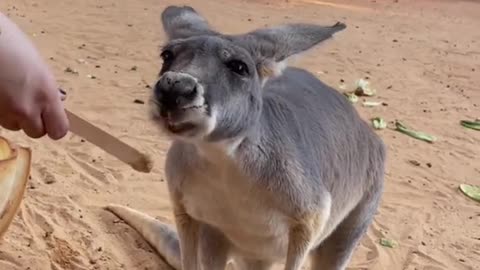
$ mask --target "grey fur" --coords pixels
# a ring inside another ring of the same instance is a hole
[[[194,77],[196,84],[195,98],[189,102],[182,101],[177,104],[178,108],[166,108],[167,101],[162,97],[174,90],[168,84],[159,83],[151,100],[153,119],[173,140],[165,166],[168,186],[173,205],[178,236],[159,222],[154,222],[145,215],[126,207],[112,205],[107,208],[124,219],[141,233],[175,269],[193,270],[223,270],[228,260],[232,260],[236,269],[267,270],[275,262],[285,263],[285,270],[299,270],[310,255],[315,270],[344,270],[355,248],[371,223],[381,199],[386,154],[383,142],[361,118],[346,98],[308,72],[298,68],[286,68],[282,74],[278,68],[286,58],[309,49],[331,37],[336,32],[344,29],[346,25],[339,23],[327,27],[305,24],[292,24],[254,31],[243,35],[227,36],[211,30],[205,20],[190,7],[167,7],[162,16],[165,30],[171,39],[163,49],[175,56],[163,64],[159,81],[164,82],[166,77],[184,79],[191,91]],[[232,72],[231,59],[241,60],[249,70],[248,74]]]

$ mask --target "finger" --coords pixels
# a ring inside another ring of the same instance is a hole
[[[17,131],[21,129],[20,126],[17,121],[15,121],[8,119],[0,119],[0,126],[1,126],[6,129],[13,131]]]
[[[51,139],[56,140],[62,139],[68,133],[69,127],[69,122],[62,103],[57,101],[52,104],[54,105],[49,106],[43,111],[42,116],[42,120],[46,130],[46,132]]]
[[[35,139],[43,137],[46,134],[44,126],[42,121],[41,114],[36,114],[30,116],[20,123],[20,128],[30,137]]]

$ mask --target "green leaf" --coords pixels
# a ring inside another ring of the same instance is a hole
[[[480,122],[479,120],[473,121],[465,120],[461,120],[460,122],[463,127],[464,125],[464,127],[480,131]]]
[[[370,87],[370,83],[364,79],[360,79],[356,81],[356,87],[355,94],[358,96],[374,96],[375,94],[375,90]]]
[[[383,129],[385,129],[387,127],[387,123],[383,118],[379,117],[374,117],[376,118],[371,119],[373,127],[378,130]]]
[[[385,238],[381,238],[379,242],[382,246],[388,247],[390,248],[394,248],[399,245],[398,244],[395,240]]]
[[[462,192],[468,197],[479,202],[480,202],[480,186],[476,186],[465,184],[461,184],[460,187],[459,187]]]
[[[366,107],[374,107],[382,105],[382,102],[372,101],[364,101],[362,105]]]
[[[359,99],[358,96],[357,96],[353,93],[344,93],[344,94],[351,103],[355,103],[358,102]]]
[[[433,136],[419,131],[412,130],[408,128],[400,122],[398,121],[395,122],[396,130],[402,133],[417,139],[420,140],[427,141],[425,142],[433,143],[435,140],[436,142],[436,137]]]

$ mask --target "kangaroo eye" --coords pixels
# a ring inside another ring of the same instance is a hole
[[[174,56],[173,54],[174,53],[168,50],[166,50],[161,53],[161,58],[163,59],[164,63],[168,63],[172,61]]]
[[[248,68],[246,64],[243,62],[239,60],[232,60],[227,63],[227,66],[231,71],[243,76],[245,76],[249,74]]]

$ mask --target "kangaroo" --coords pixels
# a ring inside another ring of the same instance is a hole
[[[285,61],[329,39],[337,32],[346,28],[345,24],[338,22],[329,26],[300,23],[285,24],[236,35],[226,35],[212,29],[207,21],[194,9],[188,6],[169,6],[161,13],[162,21],[168,40],[162,48],[161,57],[163,61],[158,80],[150,97],[151,119],[172,141],[165,164],[166,179],[174,214],[175,226],[171,226],[136,210],[115,204],[106,208],[138,231],[173,268],[187,270],[223,270],[230,262],[237,270],[265,270],[282,263],[285,270],[298,270],[310,263],[312,270],[341,270],[346,268],[356,247],[372,222],[382,197],[386,154],[384,143],[342,94],[322,82],[306,70],[286,66]]]

